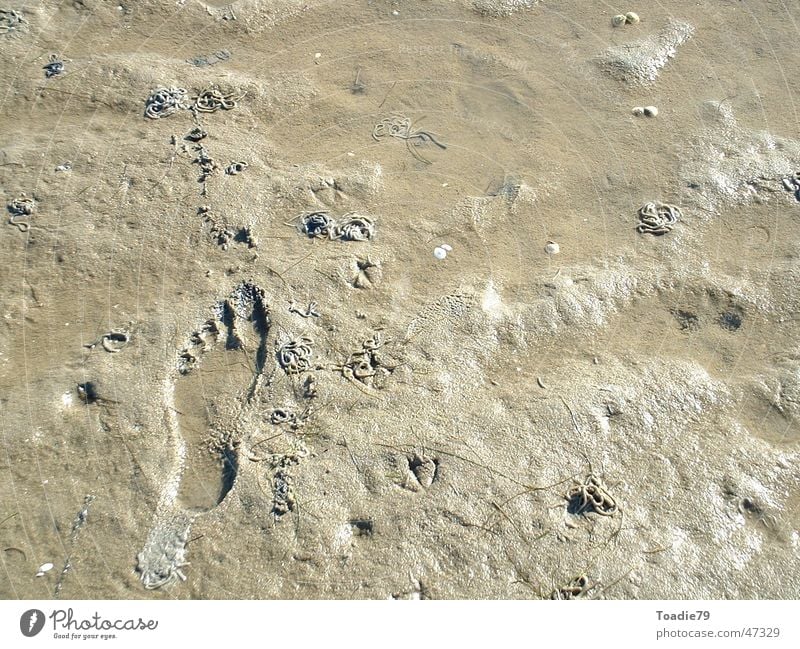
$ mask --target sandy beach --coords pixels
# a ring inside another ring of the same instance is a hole
[[[620,6],[582,0],[300,0],[3,2],[0,6],[0,185],[4,202],[0,241],[0,598],[9,599],[800,599],[800,162],[797,16],[781,1],[649,2]]]

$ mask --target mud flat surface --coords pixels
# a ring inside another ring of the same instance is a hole
[[[795,15],[781,2],[643,2],[619,10],[637,12],[641,22],[612,27],[612,7],[580,0],[439,2],[244,0],[237,2],[7,2],[0,6],[0,185],[6,209],[0,233],[0,596],[7,598],[800,598],[800,292],[800,194]],[[451,248],[442,260],[432,254],[443,243]],[[631,112],[654,105],[657,117]]]

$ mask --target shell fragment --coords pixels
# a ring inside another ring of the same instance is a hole
[[[48,572],[54,568],[54,563],[48,562],[39,566],[36,576],[39,577],[44,576],[46,572]]]

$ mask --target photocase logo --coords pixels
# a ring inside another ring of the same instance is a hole
[[[27,637],[31,637],[35,636],[43,629],[45,622],[45,615],[41,610],[35,609],[30,609],[22,614],[20,621],[20,629],[23,635]]]

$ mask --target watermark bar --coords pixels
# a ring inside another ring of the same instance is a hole
[[[410,646],[482,647],[531,647],[554,646],[564,643],[593,646],[800,647],[800,626],[794,601],[545,601],[471,602],[435,601],[323,601],[303,602],[281,601],[0,601],[0,647],[90,646],[98,644],[117,647],[174,647],[192,644],[231,646],[235,641],[257,646],[332,647],[375,646],[406,649]]]

